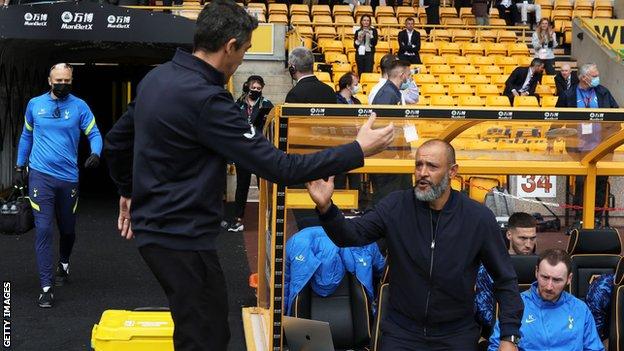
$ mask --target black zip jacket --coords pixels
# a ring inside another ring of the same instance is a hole
[[[392,193],[384,198],[372,209],[359,218],[346,220],[334,204],[326,214],[320,216],[323,227],[336,245],[343,247],[364,245],[385,237],[389,252],[390,294],[390,307],[405,320],[412,321],[415,326],[423,328],[424,332],[449,333],[475,323],[474,300],[474,289],[478,268],[481,261],[494,280],[496,299],[500,306],[499,318],[502,335],[518,335],[523,309],[523,304],[518,291],[517,279],[494,216],[490,210],[456,191],[452,191],[449,199],[440,213],[435,232],[432,223],[433,214],[427,203],[418,201],[411,189]]]
[[[276,183],[294,184],[345,172],[363,165],[363,153],[358,143],[354,142],[308,155],[289,155],[275,148],[261,133],[252,128],[242,116],[230,93],[223,88],[225,81],[223,74],[198,58],[179,49],[172,61],[159,66],[148,73],[139,85],[133,109],[129,109],[106,136],[105,155],[109,162],[111,174],[119,189],[121,195],[132,197],[131,213],[133,230],[139,246],[151,244],[178,250],[214,250],[222,214],[222,197],[225,189],[226,159],[231,160],[261,177]],[[134,134],[134,146],[130,141]],[[133,164],[129,161],[133,152]]]

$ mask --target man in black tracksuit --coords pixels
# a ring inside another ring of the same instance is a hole
[[[226,350],[229,339],[227,289],[216,251],[216,240],[222,217],[222,196],[225,186],[226,160],[231,160],[261,177],[274,182],[291,184],[345,172],[363,165],[363,157],[382,151],[392,140],[393,126],[372,130],[373,117],[363,126],[355,142],[307,155],[288,155],[274,148],[269,141],[247,123],[224,86],[241,63],[245,52],[250,46],[251,33],[258,23],[232,0],[216,0],[205,6],[199,15],[194,40],[194,53],[178,50],[172,60],[155,68],[140,82],[134,104],[107,135],[105,148],[112,176],[120,191],[120,215],[118,225],[124,238],[135,237],[141,255],[154,274],[166,293],[175,326],[173,338],[175,350]]]
[[[317,207],[323,227],[334,242],[341,247],[366,245],[385,236],[388,247],[390,294],[388,309],[382,322],[381,350],[385,351],[406,350],[476,350],[479,337],[479,327],[474,317],[474,286],[480,262],[491,272],[495,283],[495,297],[500,306],[499,319],[501,327],[501,350],[516,350],[513,340],[518,338],[523,306],[518,290],[516,275],[493,214],[490,210],[451,188],[449,184],[457,171],[453,147],[442,140],[429,140],[419,147],[416,158],[416,185],[413,189],[394,192],[384,198],[372,209],[359,218],[347,220],[332,202],[333,180],[308,183],[309,192]]]

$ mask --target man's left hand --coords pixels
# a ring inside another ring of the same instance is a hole
[[[323,214],[327,212],[331,206],[331,198],[333,193],[334,187],[334,176],[332,176],[326,181],[321,179],[306,183],[306,186],[310,195],[310,196],[315,203],[320,213]]]
[[[96,154],[91,154],[87,160],[86,161],[84,165],[87,168],[97,168],[99,165],[100,159],[98,155]]]
[[[499,350],[500,351],[517,351],[518,349],[517,345],[512,342],[508,341],[500,341]]]

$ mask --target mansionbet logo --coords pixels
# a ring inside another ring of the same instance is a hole
[[[24,26],[47,26],[47,20],[48,14],[44,13],[33,13],[27,12],[24,16]]]
[[[93,30],[93,20],[94,14],[92,13],[74,12],[66,11],[62,13],[61,18],[62,22],[61,29],[70,30]]]

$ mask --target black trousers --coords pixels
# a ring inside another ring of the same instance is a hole
[[[546,74],[551,75],[555,75],[556,73],[554,66],[555,59],[544,59],[542,60],[544,63],[544,67]]]
[[[603,207],[606,201],[608,176],[596,176],[595,203],[595,207]],[[575,181],[575,189],[573,203],[575,205],[583,206],[583,196],[585,176],[576,176]],[[575,220],[580,220],[582,215],[582,211],[577,210],[575,216]],[[602,216],[602,211],[595,211],[595,219],[600,220]]]
[[[439,2],[437,2],[437,3],[433,5],[429,5],[425,10],[427,17],[427,25],[436,25],[440,24],[439,9]],[[428,28],[427,28],[427,33],[432,29]]]
[[[413,55],[404,55],[400,54],[399,56],[398,54],[399,59],[407,61],[411,63],[412,64],[419,64],[423,63],[421,62],[419,54]]]
[[[236,167],[236,171],[237,185],[235,195],[235,208],[234,217],[243,219],[248,196],[251,178],[251,173],[248,171],[240,167]]]
[[[226,351],[230,336],[230,332],[228,324],[228,310],[227,289],[222,269],[220,265],[216,250],[206,251],[189,251],[173,250],[154,245],[148,245],[139,248],[140,253],[162,287],[168,299],[173,320],[175,326],[173,338],[175,351]]]
[[[356,62],[358,70],[358,74],[360,77],[362,73],[369,73],[373,71],[374,57],[374,53],[370,52],[368,52],[364,55],[356,55]]]
[[[499,16],[501,19],[505,19],[507,26],[513,26],[516,24],[515,23],[519,22],[520,14],[515,4],[513,4],[508,8],[507,8],[501,5],[497,5],[496,8],[497,8],[499,12]]]

